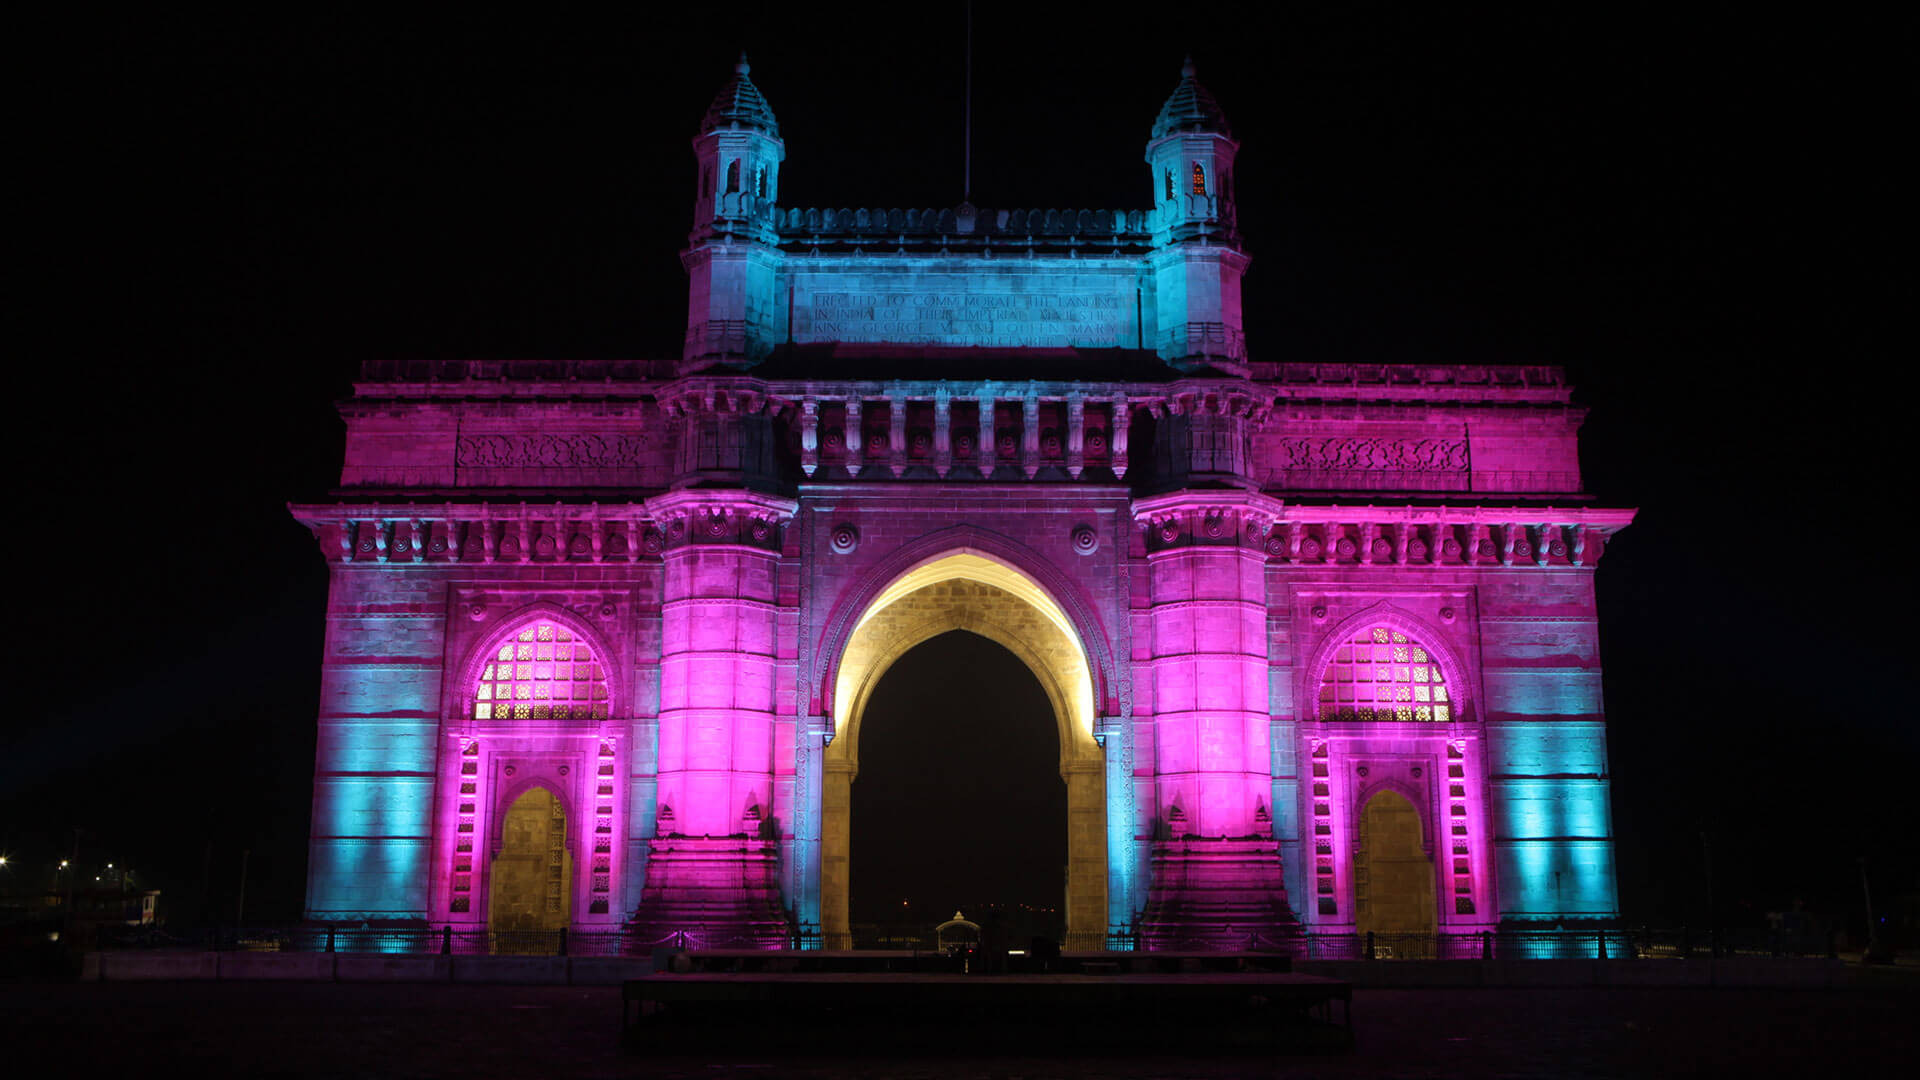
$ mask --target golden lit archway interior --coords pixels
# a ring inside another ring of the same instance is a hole
[[[1099,948],[1105,937],[1107,869],[1104,760],[1094,737],[1094,695],[1087,654],[1067,617],[1050,595],[1022,573],[978,554],[963,551],[926,562],[895,580],[861,613],[838,664],[833,700],[836,737],[825,754],[822,831],[822,919],[828,948],[851,947],[850,892],[851,784],[857,775],[860,727],[870,694],[893,663],[918,644],[955,629],[973,632],[1006,647],[1032,671],[1049,698],[1058,730],[1061,774],[1067,786],[1068,876],[1065,904],[1068,948]]]
[[[566,845],[566,818],[563,803],[544,787],[532,787],[515,800],[502,822],[498,854],[492,859],[489,927],[496,931],[551,931],[569,925],[572,860]]]
[[[1435,930],[1434,871],[1423,841],[1420,815],[1412,803],[1398,792],[1383,789],[1369,798],[1361,818],[1354,870],[1357,930],[1362,933],[1417,935],[1422,941]]]

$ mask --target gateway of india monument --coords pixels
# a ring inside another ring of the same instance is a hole
[[[1235,142],[1227,117],[1188,64],[1147,133],[1139,206],[1118,210],[790,207],[779,198],[788,147],[744,59],[708,107],[693,143],[688,319],[681,356],[639,362],[431,361],[368,364],[345,403],[345,467],[331,501],[292,506],[330,566],[306,912],[317,923],[372,920],[469,930],[574,928],[731,946],[850,945],[850,809],[867,700],[892,663],[921,642],[959,628],[998,642],[1030,668],[1052,703],[1067,816],[1030,827],[1065,830],[1067,948],[1286,948],[1303,933],[1464,932],[1608,919],[1617,909],[1593,574],[1608,539],[1633,517],[1583,496],[1576,442],[1584,413],[1557,367],[1384,364],[1357,357],[1264,358],[1242,332],[1244,248],[1236,223]]]

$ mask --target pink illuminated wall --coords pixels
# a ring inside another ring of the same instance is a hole
[[[667,552],[663,616],[658,798],[663,822],[671,816],[670,832],[694,836],[725,836],[748,831],[746,816],[753,811],[756,822],[770,813],[776,652],[774,593],[778,554],[754,548],[684,546]]]
[[[678,356],[596,361],[370,361],[348,401],[340,498],[290,508],[317,540],[330,574],[318,725],[307,911],[315,921],[485,924],[490,856],[510,800],[536,785],[558,795],[577,872],[568,901],[571,925],[628,928],[638,939],[774,946],[822,920],[824,757],[834,733],[834,680],[853,618],[905,570],[958,552],[1001,557],[1057,600],[1094,676],[1089,730],[1104,757],[1105,820],[1085,811],[1067,826],[1106,854],[1105,924],[1075,931],[1118,947],[1287,947],[1299,930],[1352,931],[1356,829],[1368,800],[1390,789],[1418,810],[1442,929],[1609,919],[1617,912],[1594,577],[1601,553],[1634,512],[1593,506],[1579,472],[1581,410],[1562,371],[1551,366],[1394,364],[1255,351],[1244,335],[1233,132],[1189,63],[1152,124],[1140,207],[1119,210],[811,208],[777,204],[786,169],[831,169],[787,144],[744,60],[712,101],[697,138],[687,327]]]
[[[1310,828],[1311,921],[1322,928],[1354,926],[1356,900],[1354,874],[1360,822],[1369,801],[1388,789],[1406,797],[1419,815],[1434,884],[1436,925],[1464,932],[1493,924],[1480,907],[1490,893],[1483,727],[1473,721],[1471,703],[1449,673],[1462,670],[1452,654],[1412,627],[1403,614],[1390,623],[1366,619],[1339,627],[1320,645],[1316,721],[1307,739],[1308,782],[1306,819]]]
[[[1178,819],[1182,833],[1218,837],[1246,837],[1265,833],[1270,782],[1263,556],[1233,546],[1173,548],[1149,555],[1154,723],[1159,813],[1164,820]]]
[[[615,845],[621,799],[618,748],[628,722],[613,723],[613,702],[603,649],[570,622],[549,616],[514,620],[476,641],[470,661],[460,669],[469,679],[453,697],[455,713],[444,726],[438,778],[437,852],[433,906],[450,923],[485,925],[489,911],[491,857],[498,848],[507,808],[531,787],[544,787],[555,795],[567,815],[566,841],[576,873],[566,898],[568,921],[578,925],[618,923],[612,900],[621,856]]]

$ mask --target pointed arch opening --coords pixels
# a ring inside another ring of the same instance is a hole
[[[1029,670],[1045,696],[1060,746],[1059,771],[1067,790],[1067,821],[1051,825],[1035,821],[1034,828],[1066,828],[1067,870],[1062,904],[1068,945],[1097,948],[1106,933],[1107,861],[1104,758],[1093,736],[1095,696],[1087,652],[1062,606],[1032,578],[1009,565],[971,551],[959,551],[921,562],[882,587],[855,620],[835,667],[833,702],[834,737],[825,754],[822,833],[821,920],[829,948],[851,945],[850,886],[857,869],[851,866],[851,786],[859,773],[862,729],[874,690],[890,669],[916,646],[955,630],[965,630],[1002,646]]]
[[[863,711],[860,771],[850,794],[851,916],[858,947],[903,947],[931,944],[929,929],[959,910],[972,920],[995,920],[1014,942],[1042,936],[1058,940],[1062,931],[1068,790],[1057,770],[1058,748],[1051,700],[1025,661],[999,643],[967,630],[951,630],[913,646],[880,678]]]

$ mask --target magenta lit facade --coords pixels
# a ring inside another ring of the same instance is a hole
[[[1070,944],[1225,945],[1368,927],[1365,808],[1390,791],[1415,809],[1435,930],[1610,918],[1616,909],[1593,572],[1608,539],[1632,519],[1583,496],[1576,443],[1582,414],[1557,368],[1274,361],[1244,341],[1231,131],[1190,67],[1152,129],[1147,209],[1119,211],[801,209],[778,202],[786,146],[743,63],[709,110],[697,138],[687,343],[681,356],[656,362],[370,364],[345,405],[346,459],[335,499],[296,507],[331,567],[307,909],[311,918],[486,927],[506,808],[535,786],[558,798],[572,872],[557,902],[566,925],[780,945],[800,926],[846,943],[847,809],[864,694],[904,648],[949,628],[1000,640],[1032,667],[1056,702],[1069,821],[1068,915]]]

